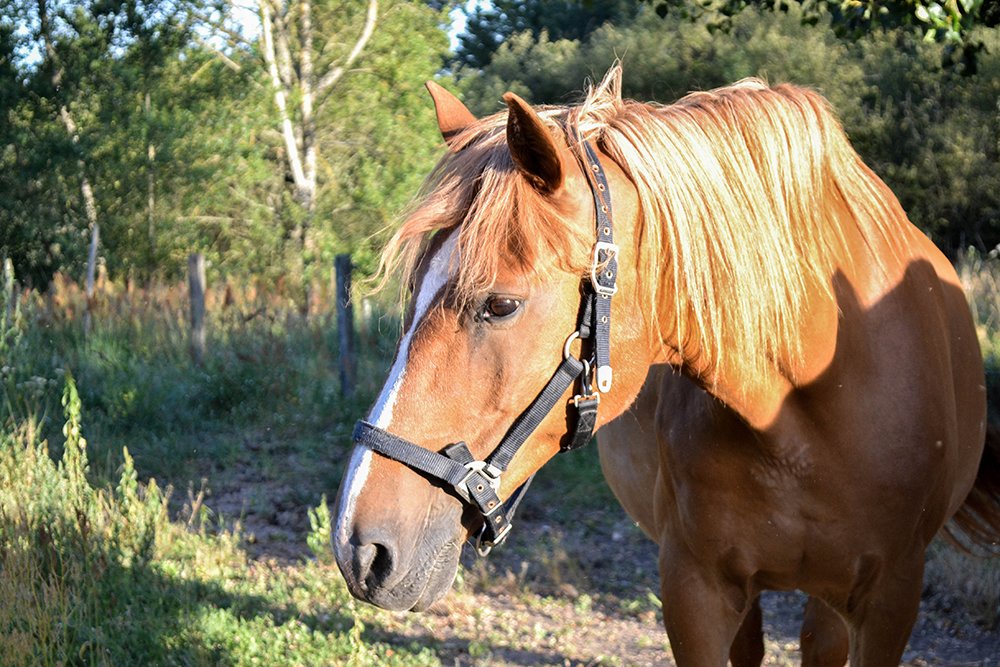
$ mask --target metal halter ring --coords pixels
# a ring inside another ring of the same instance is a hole
[[[498,536],[493,544],[484,546],[482,542],[486,527],[484,523],[484,525],[479,532],[476,539],[476,552],[482,557],[486,557],[491,551],[493,545],[502,543],[512,528],[512,524],[508,523]]]
[[[564,344],[563,355],[564,360],[569,358],[571,356],[570,347],[574,341],[580,338],[580,335],[579,331],[575,331],[570,334]]]

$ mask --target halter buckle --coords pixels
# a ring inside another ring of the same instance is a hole
[[[619,246],[613,243],[602,241],[597,241],[594,246],[590,278],[594,289],[597,294],[608,297],[612,296],[617,292],[618,288],[617,284],[612,283],[609,287],[599,282],[598,273],[601,268],[617,257],[619,252]],[[601,259],[601,252],[605,253],[605,259]]]
[[[471,496],[467,485],[471,477],[477,474],[486,480],[495,493],[499,492],[501,482],[500,477],[502,471],[484,461],[475,460],[464,464],[468,471],[466,475],[455,487],[456,492],[468,503],[475,504],[474,500]]]

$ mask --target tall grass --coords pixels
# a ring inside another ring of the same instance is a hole
[[[218,531],[193,515],[189,521],[170,522],[166,506],[169,490],[161,491],[154,480],[140,484],[127,449],[117,487],[96,488],[87,481],[86,441],[80,437],[80,404],[72,377],[67,374],[63,399],[66,406],[65,437],[62,458],[53,460],[44,441],[37,440],[28,426],[6,430],[0,438],[0,648],[0,663],[3,667],[74,665],[382,665],[440,665],[432,651],[419,647],[388,646],[373,640],[365,632],[365,621],[379,612],[355,608],[335,567],[313,562],[295,568],[248,562],[240,548],[239,529]],[[321,549],[329,529],[320,524],[312,541]],[[324,504],[317,513],[328,521]]]

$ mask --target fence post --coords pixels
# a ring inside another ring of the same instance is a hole
[[[353,267],[350,254],[342,254],[335,257],[337,319],[340,361],[339,371],[342,393],[346,396],[353,396],[355,382],[354,329],[353,307],[351,300],[351,280]]]
[[[92,226],[92,231],[85,287],[85,299],[84,321],[85,337],[90,335],[92,327],[92,311],[94,307],[94,287],[97,255],[97,251],[99,244],[99,226],[95,219]]]
[[[9,257],[5,257],[3,261],[3,283],[4,297],[6,301],[6,315],[9,321],[12,317],[14,311],[16,298],[15,295],[15,280],[12,262]]]
[[[200,365],[203,359],[205,348],[205,291],[206,287],[205,268],[205,258],[202,253],[188,255],[189,288],[191,327],[190,342],[192,355],[196,363]]]

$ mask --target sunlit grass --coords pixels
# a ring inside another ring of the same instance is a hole
[[[6,666],[105,665],[440,665],[430,648],[390,646],[367,637],[364,622],[383,612],[355,607],[336,568],[326,558],[290,566],[248,561],[241,547],[240,528],[217,527],[193,507],[188,521],[170,521],[166,508],[170,490],[161,490],[154,480],[140,484],[127,449],[116,487],[95,488],[88,480],[87,442],[81,436],[80,402],[72,376],[66,376],[63,394],[65,409],[62,456],[55,460],[35,429],[22,425],[6,429],[0,437],[0,647],[0,664]],[[315,513],[320,520],[310,541],[321,554],[327,550],[329,510],[323,504]]]

